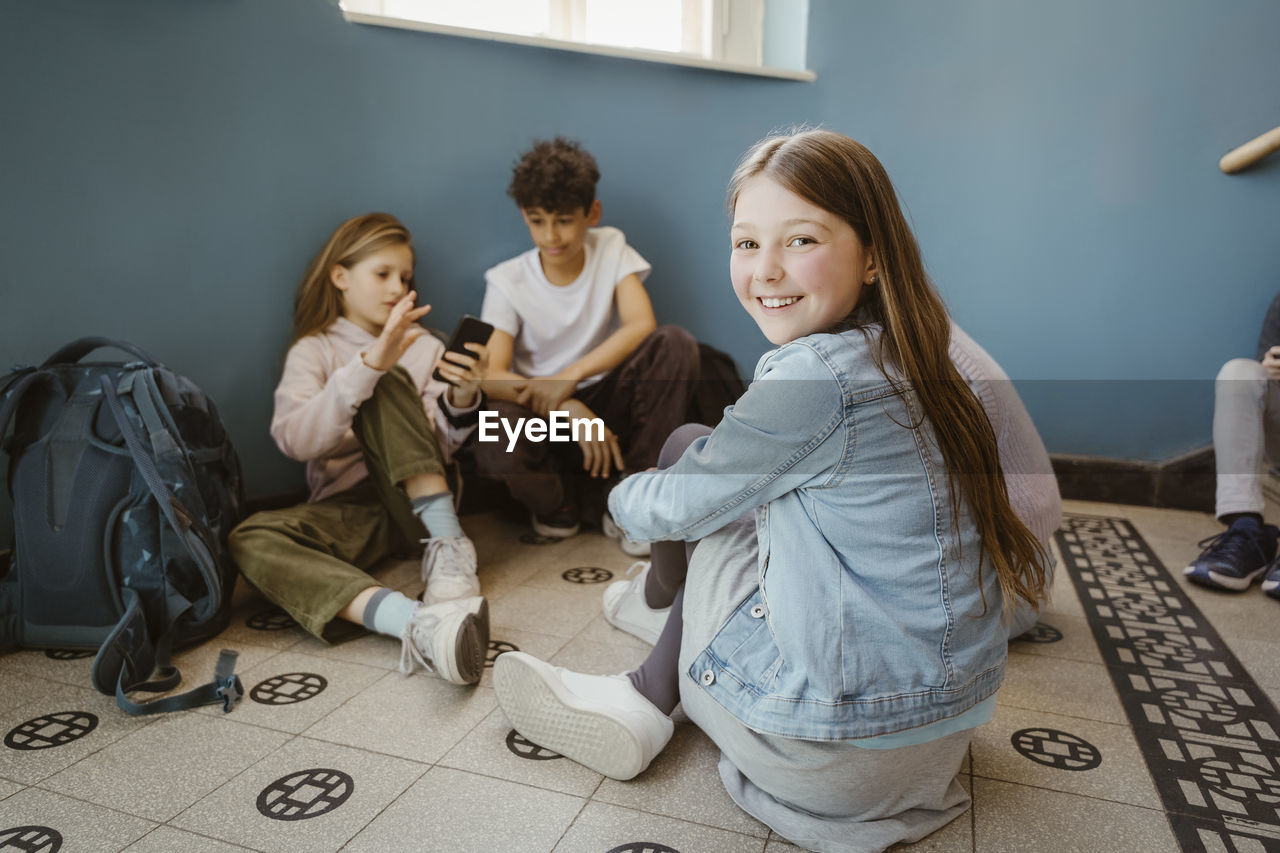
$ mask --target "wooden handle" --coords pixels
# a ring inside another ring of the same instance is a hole
[[[1272,153],[1280,149],[1280,127],[1277,127],[1234,149],[1222,157],[1219,164],[1221,170],[1228,174],[1240,171],[1248,167]]]

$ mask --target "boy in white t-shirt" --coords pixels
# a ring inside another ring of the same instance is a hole
[[[487,271],[482,317],[496,328],[489,342],[488,407],[513,425],[519,417],[548,417],[551,411],[567,411],[571,418],[601,418],[606,426],[603,437],[584,429],[576,443],[533,442],[522,438],[508,451],[508,440],[472,444],[480,474],[505,480],[511,494],[530,510],[536,534],[563,538],[578,533],[587,479],[611,483],[620,475],[654,466],[665,437],[685,420],[699,370],[699,345],[687,331],[675,326],[658,327],[643,283],[651,268],[616,228],[598,226],[603,208],[594,193],[599,174],[594,158],[576,143],[560,138],[538,142],[516,164],[508,192],[520,209],[535,247]],[[628,553],[647,554],[647,546],[622,542]],[[602,522],[607,533],[617,533],[606,517]]]

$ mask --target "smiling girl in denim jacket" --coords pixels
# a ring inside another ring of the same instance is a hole
[[[1044,599],[1046,554],[1010,504],[990,421],[948,356],[951,325],[881,164],[859,143],[830,131],[807,131],[765,139],[748,152],[730,181],[731,277],[738,300],[776,348],[759,361],[752,384],[713,432],[677,430],[657,470],[631,476],[612,492],[609,510],[629,539],[654,542],[654,566],[683,563],[661,559],[660,549],[698,542],[684,577],[667,569],[645,585],[670,594],[670,614],[650,658],[635,672],[610,677],[574,673],[517,652],[496,659],[494,684],[502,709],[522,736],[617,779],[641,772],[669,740],[676,700],[721,749],[720,776],[737,804],[793,842],[814,850],[873,850],[921,838],[965,811],[970,799],[956,778],[974,728],[990,718],[1004,671],[1011,613],[1020,599],[1035,608]]]

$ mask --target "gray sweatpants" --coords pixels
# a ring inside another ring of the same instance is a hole
[[[1270,380],[1261,362],[1241,358],[1227,362],[1216,377],[1213,439],[1217,472],[1216,514],[1219,518],[1227,514],[1248,512],[1262,514],[1265,506],[1262,485],[1266,462],[1280,463],[1280,382]]]
[[[914,842],[945,825],[968,809],[971,799],[957,778],[973,732],[961,731],[920,745],[884,750],[865,749],[842,742],[808,741],[756,733],[715,702],[688,673],[694,658],[705,648],[733,611],[758,585],[757,548],[753,516],[747,516],[701,541],[693,553],[685,586],[683,639],[680,658],[680,697],[685,714],[721,748],[720,775],[728,793],[741,808],[796,845],[815,851],[880,851],[897,842]]]

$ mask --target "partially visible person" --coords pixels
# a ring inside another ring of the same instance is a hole
[[[653,466],[666,436],[685,419],[700,368],[697,341],[676,325],[658,327],[644,283],[651,268],[616,227],[599,227],[603,207],[595,192],[600,173],[593,157],[577,143],[561,138],[538,142],[517,161],[508,192],[520,210],[534,247],[487,271],[482,318],[496,327],[489,344],[490,367],[485,386],[491,409],[510,422],[562,410],[574,418],[601,418],[606,428],[602,436],[583,430],[578,445],[522,440],[509,452],[504,442],[473,444],[479,473],[505,482],[509,491],[530,513],[532,527],[539,535],[562,538],[577,534],[592,485],[605,494],[620,476]],[[601,526],[633,555],[647,555],[647,546],[625,540],[607,516]]]
[[[1216,515],[1227,529],[1198,543],[1201,553],[1183,570],[1189,581],[1216,589],[1242,593],[1261,578],[1264,592],[1280,600],[1280,565],[1275,562],[1280,529],[1264,521],[1263,479],[1269,466],[1280,463],[1280,366],[1280,294],[1276,294],[1266,312],[1254,359],[1236,358],[1224,364],[1215,381],[1213,440],[1216,463]]]
[[[372,213],[346,221],[337,228],[308,267],[296,294],[292,342],[276,394],[270,433],[283,453],[306,464],[309,501],[296,507],[255,513],[232,531],[229,549],[246,578],[306,630],[323,641],[337,618],[401,640],[401,670],[407,674],[419,666],[455,684],[474,684],[480,679],[488,646],[488,603],[479,594],[475,548],[460,526],[443,465],[474,427],[488,358],[484,346],[469,345],[472,354],[450,353],[418,323],[431,306],[415,307],[416,293],[412,288],[415,257],[409,231],[390,214]],[[422,575],[425,587],[421,603],[382,585],[367,571],[386,556],[411,548],[425,537]],[[431,378],[437,367],[447,383]]]

